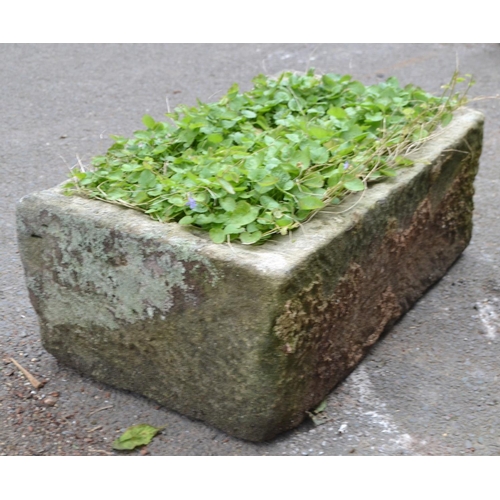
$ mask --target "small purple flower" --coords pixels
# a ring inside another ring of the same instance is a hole
[[[344,170],[347,170],[349,168],[349,164],[347,160],[344,164]]]
[[[188,200],[186,204],[187,207],[188,205],[190,209],[195,209],[197,206],[197,204],[194,198],[190,195],[188,195]]]

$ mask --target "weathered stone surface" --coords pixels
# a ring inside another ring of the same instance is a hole
[[[18,240],[31,299],[39,318],[43,344],[57,359],[98,380],[148,396],[166,406],[247,440],[266,440],[301,423],[308,409],[314,407],[357,365],[372,344],[443,274],[467,246],[472,233],[473,183],[481,150],[483,118],[479,112],[465,111],[419,153],[420,162],[389,181],[374,186],[358,198],[352,197],[331,213],[322,213],[289,237],[279,237],[259,247],[216,245],[202,232],[193,233],[177,225],[156,223],[140,213],[108,204],[60,194],[57,188],[24,197],[18,204]]]

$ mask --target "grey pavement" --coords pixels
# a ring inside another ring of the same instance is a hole
[[[59,364],[40,344],[37,320],[27,294],[15,236],[15,204],[23,195],[51,187],[66,179],[70,168],[80,161],[84,163],[111,145],[110,135],[128,135],[142,127],[141,117],[147,113],[159,120],[177,105],[214,100],[236,82],[245,90],[258,73],[275,74],[288,69],[303,71],[312,66],[320,72],[348,73],[364,83],[375,83],[392,75],[436,93],[449,81],[458,61],[461,73],[472,73],[477,82],[470,92],[472,97],[500,95],[500,44],[279,44],[169,45],[0,45],[0,455],[112,455],[111,443],[126,427],[140,423],[167,427],[141,453],[166,455],[500,455],[500,177],[498,169],[500,154],[500,100],[490,98],[473,101],[470,105],[486,115],[484,144],[476,186],[473,239],[464,253],[446,275],[374,347],[357,369],[328,396],[322,426],[307,420],[300,427],[264,444],[247,443],[166,409],[142,397],[96,383]],[[12,356],[38,378],[48,382],[36,392],[8,361]]]

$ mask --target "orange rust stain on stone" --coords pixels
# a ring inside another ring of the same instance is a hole
[[[274,333],[279,339],[291,373],[295,373],[295,386],[290,392],[290,398],[294,390],[302,395],[300,405],[313,407],[323,395],[348,375],[382,334],[441,276],[468,244],[471,233],[472,202],[468,201],[471,197],[472,184],[467,172],[454,179],[435,208],[431,204],[431,194],[422,200],[408,223],[404,224],[396,219],[388,219],[385,233],[358,262],[351,262],[347,270],[339,280],[332,295],[324,294],[324,277],[317,275],[311,283],[286,302],[282,313],[275,322]],[[305,376],[296,377],[301,371]]]

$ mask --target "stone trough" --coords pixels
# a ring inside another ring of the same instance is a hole
[[[397,321],[433,283],[440,279],[468,245],[472,233],[473,181],[477,171],[482,142],[483,116],[469,109],[462,112],[417,154],[418,164],[399,172],[398,176],[349,199],[335,209],[326,210],[289,236],[279,236],[258,247],[213,244],[205,233],[189,230],[174,223],[161,224],[133,210],[74,196],[64,196],[58,187],[23,197],[18,204],[18,240],[31,301],[39,317],[43,346],[61,362],[99,381],[146,396],[171,409],[214,426],[230,434],[251,441],[267,440],[302,423],[307,411],[319,404],[356,366],[385,330]]]

